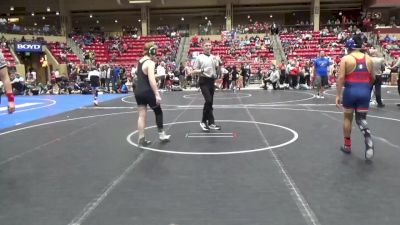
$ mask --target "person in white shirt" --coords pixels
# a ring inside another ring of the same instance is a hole
[[[193,81],[192,75],[191,73],[193,69],[190,64],[190,61],[188,61],[187,60],[186,65],[184,69],[185,77],[187,85],[189,85],[189,88],[191,88],[192,84],[192,79]]]
[[[93,95],[93,102],[95,106],[98,106],[98,88],[100,85],[100,73],[97,68],[92,68],[90,72],[89,70],[88,77],[89,81],[90,80],[91,87]]]
[[[100,75],[100,86],[103,88],[105,88],[106,80],[106,75],[107,71],[105,66],[103,66],[102,68],[101,66]]]
[[[18,94],[23,94],[25,83],[24,85],[25,81],[24,78],[19,75],[21,74],[15,73],[15,75],[11,75],[10,77],[12,88],[18,92]]]
[[[165,83],[166,75],[167,75],[166,73],[165,62],[161,62],[157,67],[156,72],[157,76],[155,77],[160,77],[160,83],[159,88],[161,89],[165,87]]]
[[[165,76],[166,74],[165,62],[161,62],[157,67],[157,76]]]
[[[370,51],[371,58],[373,65],[373,75],[375,76],[374,91],[376,99],[377,105],[377,107],[381,108],[385,106],[382,101],[381,93],[382,77],[382,72],[384,71],[385,65],[386,64],[384,58],[379,56],[378,51],[374,49],[373,49],[371,50]]]
[[[267,76],[263,79],[264,85],[264,89],[268,89],[268,88],[267,84],[272,85],[273,90],[277,90],[278,86],[277,85],[280,78],[280,75],[279,70],[277,70],[275,65],[272,64],[270,67],[270,69],[267,74]]]
[[[61,75],[58,69],[57,68],[54,74],[56,79],[56,83],[59,83],[61,80]]]
[[[213,112],[213,100],[215,89],[215,80],[217,76],[217,67],[219,67],[218,59],[213,55],[212,56],[211,51],[212,45],[210,41],[204,41],[203,44],[203,53],[198,56],[194,64],[194,69],[191,74],[200,74],[199,83],[200,89],[205,100],[203,111],[203,116],[201,121],[200,126],[204,132],[209,132],[210,129],[215,130],[221,130],[221,126],[215,124]]]
[[[219,87],[221,89],[227,88],[228,90],[229,86],[229,72],[226,68],[225,66],[221,66],[221,77],[222,81]]]
[[[136,77],[136,73],[137,69],[135,66],[136,65],[132,65],[131,71],[131,75],[133,79]]]
[[[31,68],[30,67],[29,72],[32,76],[32,77],[35,81],[37,78],[37,73]]]

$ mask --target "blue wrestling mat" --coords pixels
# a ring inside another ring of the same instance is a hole
[[[77,109],[84,106],[93,105],[93,95],[50,95],[28,96],[15,96],[16,112],[12,114],[7,114],[7,100],[4,94],[1,98],[0,111],[0,129],[6,128],[32,121],[61,113]],[[123,94],[107,94],[103,95],[99,95],[99,99],[100,103],[106,101],[121,98],[127,95]]]

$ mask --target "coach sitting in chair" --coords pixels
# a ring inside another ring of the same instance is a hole
[[[24,82],[24,78],[19,75],[21,74],[16,73],[15,74],[11,74],[10,78],[12,86],[13,91],[15,95],[20,95],[24,93],[25,86]]]

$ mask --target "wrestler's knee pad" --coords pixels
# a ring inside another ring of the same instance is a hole
[[[366,118],[366,113],[364,112],[355,112],[355,117],[356,123],[361,131],[365,134],[365,133],[369,133],[370,132],[368,126],[368,124]]]

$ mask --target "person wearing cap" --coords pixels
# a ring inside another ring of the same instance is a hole
[[[360,49],[362,48],[363,42],[360,36],[357,35],[350,39],[345,44],[350,53],[341,59],[337,82],[336,106],[339,108],[343,107],[344,117],[343,125],[344,145],[340,148],[344,153],[351,154],[351,136],[353,116],[355,113],[356,124],[364,136],[365,148],[365,160],[371,160],[374,155],[374,146],[370,129],[369,129],[366,117],[368,112],[371,95],[372,86],[374,82],[373,72],[374,70],[373,63],[371,59],[368,55],[361,52]],[[342,99],[342,90],[344,86],[343,97]]]

